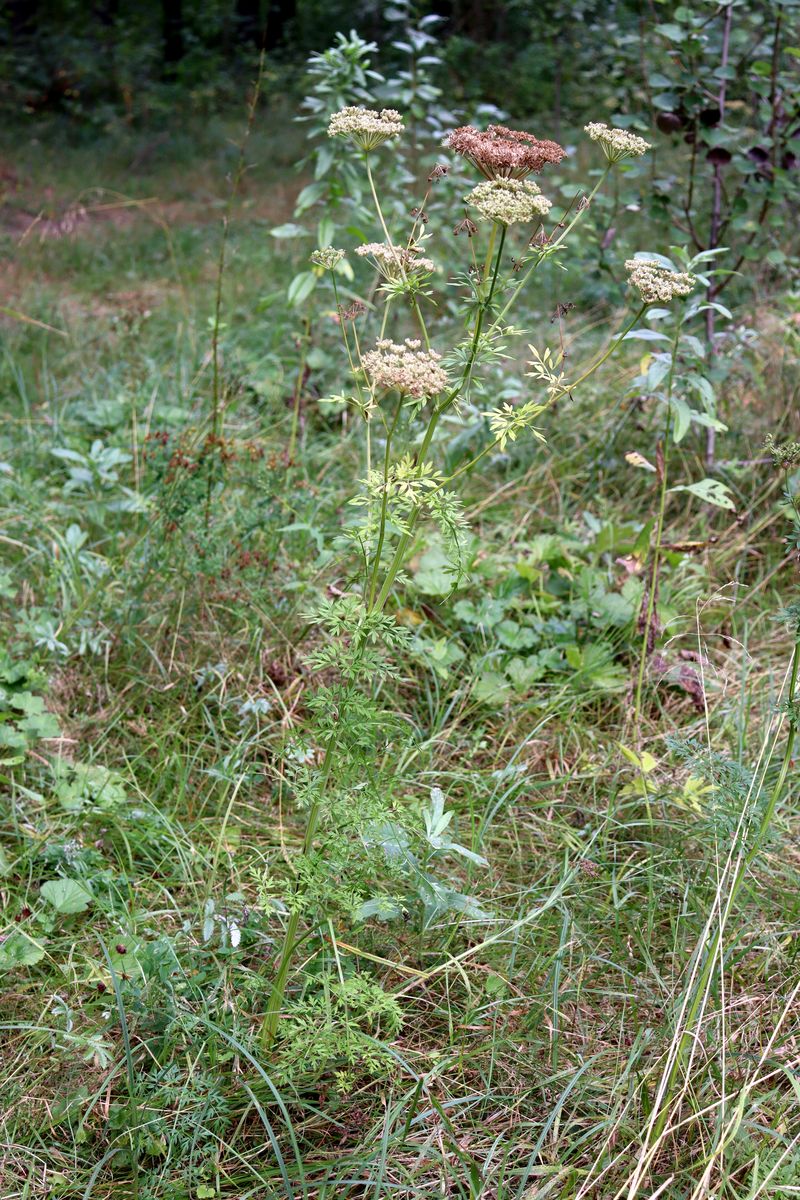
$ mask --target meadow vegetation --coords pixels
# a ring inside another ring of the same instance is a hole
[[[442,1196],[468,1200],[745,1200],[796,1195],[800,1184],[798,660],[800,653],[800,310],[796,229],[797,11],[786,4],[681,8],[648,29],[650,58],[636,83],[641,44],[618,43],[630,72],[592,112],[568,92],[556,128],[546,110],[513,113],[446,92],[455,47],[400,5],[393,58],[351,33],[308,61],[302,98],[284,97],[264,55],[240,108],[176,119],[167,139],[136,123],[80,130],[62,116],[9,125],[0,137],[0,235],[4,252],[0,374],[0,857],[3,1078],[0,1195],[177,1200]]]

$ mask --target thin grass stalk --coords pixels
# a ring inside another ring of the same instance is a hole
[[[668,1074],[660,1112],[653,1128],[653,1135],[657,1140],[664,1130],[670,1111],[678,1072],[684,1061],[688,1048],[694,1038],[694,1027],[701,1004],[709,986],[713,968],[721,949],[722,933],[750,867],[759,853],[772,821],[776,807],[784,788],[791,764],[797,732],[797,721],[791,709],[796,702],[798,671],[800,664],[800,632],[796,631],[787,692],[787,703],[790,713],[790,726],[779,775],[773,787],[750,849],[741,856],[735,870],[727,900],[711,942],[707,949],[704,962],[694,987],[694,993],[686,1012],[684,1029],[679,1040],[674,1060]],[[775,745],[780,729],[780,724],[775,733]],[[721,970],[725,966],[721,958]]]
[[[221,434],[224,407],[220,387],[219,336],[221,321],[223,280],[225,274],[228,233],[233,207],[246,167],[246,150],[252,131],[263,82],[266,57],[266,50],[262,47],[259,57],[257,75],[248,104],[245,132],[239,148],[239,155],[222,221],[222,230],[217,267],[214,315],[211,345],[212,367],[212,401],[211,430],[212,438],[216,440]],[[205,528],[209,527],[212,484],[212,477],[209,469],[205,509]]]
[[[679,319],[671,349],[671,358],[666,390],[667,412],[660,468],[660,483],[656,531],[649,583],[648,598],[642,638],[634,706],[634,730],[637,741],[640,731],[642,695],[649,640],[654,617],[665,516],[668,479],[668,465],[672,431],[672,408],[671,404],[678,347],[683,323]]]

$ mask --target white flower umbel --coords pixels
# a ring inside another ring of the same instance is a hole
[[[386,243],[369,243],[356,247],[355,253],[361,257],[368,257],[380,274],[388,280],[395,280],[412,275],[426,275],[434,272],[434,264],[432,260],[420,255],[414,246],[397,246]]]
[[[508,179],[497,179],[480,182],[465,198],[466,203],[476,208],[481,215],[488,219],[506,226],[517,223],[528,223],[536,217],[543,217],[550,211],[551,203],[541,192],[538,186],[530,180]]]
[[[654,259],[642,258],[635,258],[625,262],[625,267],[629,277],[629,285],[638,290],[644,303],[669,302],[674,298],[689,296],[696,283],[696,278],[692,274],[675,272]]]
[[[375,388],[388,390],[393,389],[417,399],[437,395],[449,386],[447,373],[439,366],[441,355],[431,350],[422,350],[420,341],[407,339],[403,345],[396,344],[386,338],[377,342],[375,349],[364,354],[362,364],[371,383]]]
[[[590,139],[599,143],[609,162],[614,163],[629,157],[638,157],[643,155],[652,148],[650,143],[641,137],[627,130],[611,128],[604,123],[588,123],[584,128]]]
[[[328,131],[329,137],[344,137],[349,139],[365,151],[373,150],[389,140],[399,137],[405,128],[400,113],[393,109],[373,110],[362,107],[346,107],[331,116]]]

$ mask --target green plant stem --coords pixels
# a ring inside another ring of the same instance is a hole
[[[493,222],[486,254],[482,276],[484,281],[488,279],[492,263],[497,229],[497,222]],[[506,227],[503,226],[504,233]]]
[[[611,169],[612,164],[608,164],[600,178],[586,199],[586,203],[577,212],[555,241],[549,243],[542,250],[520,280],[518,285],[492,325],[490,331],[502,322],[516,298],[521,292],[534,272],[565,240],[580,220],[585,212],[589,211],[593,198],[605,182]]]
[[[694,1039],[693,1028],[708,988],[712,972],[720,950],[725,924],[749,870],[760,850],[771,823],[791,766],[797,731],[797,721],[790,717],[789,733],[778,777],[772,789],[750,850],[741,857],[735,871],[727,900],[716,930],[707,950],[705,959],[696,983],[693,996],[686,1012],[684,1027],[666,1083],[659,1113],[653,1127],[653,1137],[658,1140],[667,1122],[677,1075],[690,1045]],[[800,630],[796,630],[787,695],[790,708],[795,703],[800,662]],[[777,742],[780,726],[774,735]]]
[[[342,306],[340,302],[335,272],[331,270],[331,277],[341,332],[355,388],[362,411],[366,411],[356,365],[351,349],[346,327],[346,322],[342,314]],[[368,477],[371,470],[371,436],[369,420],[366,420],[366,471]],[[384,320],[389,309],[387,304],[384,316]]]
[[[400,396],[397,405],[392,423],[387,432],[384,459],[383,484],[379,531],[369,589],[369,606],[372,610],[385,535],[386,522],[388,503],[388,483],[391,443],[402,409],[402,396]]]
[[[293,399],[292,421],[287,456],[289,463],[293,463],[296,446],[299,424],[299,416],[303,382],[304,379],[310,334],[310,318],[304,317],[300,358]]]
[[[290,914],[281,949],[278,968],[269,997],[267,1008],[261,1027],[259,1038],[262,1048],[267,1050],[271,1048],[280,1019],[287,980],[298,938],[300,915],[299,909],[295,908]],[[328,786],[334,759],[335,742],[332,736],[327,743],[316,799],[310,807],[301,854],[308,855],[312,848],[321,809],[322,799]]]
[[[349,339],[347,335],[346,323],[342,315],[342,307],[339,296],[338,287],[334,269],[330,272],[341,333],[354,382],[359,399],[361,401],[361,388],[356,367],[350,346]]]
[[[364,156],[367,175],[373,200],[381,228],[388,246],[393,245],[382,210],[377,192],[371,167],[369,153],[365,152]],[[415,296],[411,293],[409,297],[411,306],[420,328],[426,348],[430,351],[430,342],[425,322]],[[397,258],[396,262],[403,281],[407,283],[407,276],[401,260]]]
[[[683,322],[679,319],[671,349],[671,358],[666,390],[667,404],[667,413],[663,443],[663,449],[655,541],[650,576],[648,598],[641,647],[634,706],[634,730],[638,741],[641,719],[641,706],[645,669],[648,656],[648,642],[654,614],[664,526],[668,477],[668,463],[672,429],[672,412],[671,401],[678,348]]]
[[[647,306],[641,307],[625,328],[611,340],[605,351],[573,382],[562,387],[550,397],[542,407],[543,412],[563,397],[570,394],[585,381],[610,358],[619,344],[632,329],[636,326]],[[497,447],[502,439],[497,437],[474,457],[442,481],[442,486],[451,482],[460,476],[472,470],[474,466]]]
[[[233,207],[246,166],[246,149],[252,130],[262,86],[266,59],[266,50],[262,48],[259,58],[258,72],[248,104],[245,132],[239,148],[239,155],[223,218],[217,269],[214,316],[212,331],[212,404],[211,427],[214,440],[221,435],[223,411],[220,383],[219,358],[219,335],[221,323],[222,295],[223,281],[225,270],[228,233]],[[205,526],[208,530],[210,519],[212,476],[209,469],[206,492],[205,515]]]
[[[438,423],[443,413],[452,405],[463,390],[471,376],[478,348],[484,315],[491,305],[497,281],[500,261],[505,243],[506,227],[502,226],[500,241],[489,293],[478,309],[470,353],[460,382],[434,410],[432,414],[417,456],[417,463],[424,463]],[[409,519],[407,532],[401,536],[391,561],[381,590],[374,605],[379,611],[383,608],[389,595],[411,539],[421,511],[418,507]]]

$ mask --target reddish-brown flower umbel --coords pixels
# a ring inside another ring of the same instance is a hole
[[[469,160],[487,179],[510,178],[521,179],[531,173],[539,173],[547,164],[558,164],[567,152],[554,141],[537,139],[534,135],[521,131],[512,130],[500,125],[490,125],[484,133],[472,126],[458,127],[446,137],[446,146]]]

